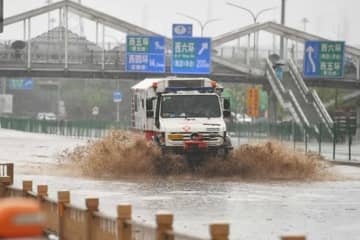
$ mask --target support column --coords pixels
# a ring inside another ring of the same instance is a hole
[[[355,62],[356,60],[356,79],[359,80],[360,80],[360,59],[358,58],[356,58]]]
[[[259,31],[255,33],[255,45],[256,43],[255,52],[255,59],[258,60],[259,56],[259,43],[260,31]]]
[[[59,8],[59,18],[58,16],[59,20],[59,27],[62,27],[63,25],[63,21],[62,8]]]
[[[282,0],[281,15],[281,24],[284,25],[285,25],[285,14],[286,10],[285,12],[286,6],[286,0]],[[283,60],[284,58],[284,38],[282,35],[280,38],[280,55]]]
[[[99,43],[99,35],[98,37],[99,33],[99,23],[100,22],[96,21],[96,45],[100,44]]]
[[[247,47],[246,60],[246,64],[249,65],[250,63],[250,46],[251,36],[252,35],[248,34],[248,40]]]
[[[359,129],[360,123],[360,106],[358,105],[357,109],[356,107],[357,121],[357,127],[355,139],[356,141],[360,141],[360,127]]]
[[[240,57],[240,54],[241,50],[240,52],[241,47],[240,42],[240,36],[237,40],[237,49],[236,53],[237,51],[237,56]]]
[[[65,27],[64,32],[65,42],[64,46],[65,45],[64,61],[65,65],[64,66],[65,70],[68,70],[68,6],[65,6],[64,10],[65,12]]]
[[[105,68],[105,26],[103,23],[102,28],[102,70],[106,69]]]
[[[284,39],[283,50],[283,59],[286,61],[288,58],[288,39],[286,38]]]
[[[296,66],[298,65],[299,56],[298,55],[298,42],[296,38],[295,43],[295,60],[294,58]]]
[[[23,40],[25,43],[26,39],[26,19],[24,19],[23,24]]]
[[[277,53],[276,40],[276,35],[274,34],[272,34],[273,40],[273,44],[272,49],[273,47],[273,53],[276,54]]]
[[[27,57],[27,68],[28,70],[31,69],[31,18],[28,18],[28,33],[27,48],[27,52],[28,56]]]
[[[275,95],[272,89],[267,89],[268,101],[268,119],[270,123],[276,123],[277,121],[277,100]]]

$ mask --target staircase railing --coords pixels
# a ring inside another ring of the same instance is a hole
[[[289,110],[295,121],[302,125],[306,127],[309,127],[309,123],[307,118],[303,112],[301,108],[292,91],[287,89],[286,91],[281,81],[277,78],[277,77],[275,72],[269,59],[267,59],[266,62],[266,76],[276,96],[283,108]]]
[[[328,132],[331,136],[333,135],[332,130],[333,122],[324,105],[320,99],[315,89],[309,90],[309,89],[306,85],[302,76],[298,68],[294,62],[293,59],[289,58],[288,61],[289,65],[289,69],[296,82],[297,85],[300,86],[300,90],[302,91],[302,95],[305,96],[307,102],[313,104],[320,117]]]

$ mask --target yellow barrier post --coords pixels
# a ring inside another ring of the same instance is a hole
[[[167,214],[157,214],[156,217],[157,228],[156,231],[156,240],[172,240],[174,239],[173,228],[173,214],[169,214],[171,213]]]
[[[14,175],[14,164],[10,163],[6,163],[8,164],[0,164],[0,184],[2,187],[4,194],[5,192],[5,186],[14,184],[13,183]]]
[[[37,196],[38,200],[43,200],[44,198],[48,196],[48,186],[46,185],[38,185],[37,188]]]
[[[132,209],[131,205],[127,204],[117,205],[117,240],[131,240],[132,238],[132,226],[131,221]]]
[[[285,236],[281,237],[281,240],[306,240],[306,237],[304,236]]]
[[[59,239],[64,239],[64,216],[65,204],[69,204],[70,202],[70,192],[68,191],[59,191],[57,196],[58,198],[58,216],[59,230],[58,228]]]
[[[12,185],[14,180],[14,165],[13,163],[9,163],[8,165],[7,163],[7,176],[10,177],[10,181],[9,185]]]
[[[85,199],[85,204],[87,209],[86,212],[86,225],[85,229],[86,229],[85,235],[85,239],[90,240],[92,239],[91,228],[92,230],[93,213],[97,211],[98,211],[99,205],[99,199],[97,198],[89,198]]]
[[[31,192],[33,187],[33,182],[29,180],[24,180],[22,183],[22,187],[23,195],[24,197],[28,196],[28,192]]]
[[[230,231],[229,228],[229,224],[211,224],[210,226],[210,230],[211,240],[227,240],[229,239],[229,235]]]

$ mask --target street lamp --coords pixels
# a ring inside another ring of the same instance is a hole
[[[275,8],[276,7],[270,8],[266,8],[261,10],[256,13],[249,9],[232,2],[227,2],[227,5],[229,5],[243,10],[249,13],[253,19],[254,24],[256,24],[258,20],[259,16],[268,11],[274,10]],[[258,37],[256,33],[254,33],[254,57],[258,56],[257,55],[257,46],[256,42]],[[249,43],[250,41],[250,34],[249,36]]]
[[[241,9],[248,12],[251,16],[253,19],[254,23],[257,23],[257,21],[261,14],[263,14],[263,13],[268,11],[276,9],[274,8],[276,7],[270,8],[266,8],[261,10],[256,13],[255,13],[249,9],[241,6],[237,4],[231,2],[227,2],[228,5]]]
[[[204,30],[207,25],[211,23],[216,21],[220,21],[221,19],[216,18],[205,20],[207,21],[203,22],[196,18],[183,13],[177,12],[177,14],[195,21],[198,23],[201,29],[201,37],[203,37]]]
[[[301,20],[303,24],[303,29],[305,33],[306,31],[306,26],[308,22],[309,24],[309,20],[305,17],[303,18],[301,19],[303,20]]]

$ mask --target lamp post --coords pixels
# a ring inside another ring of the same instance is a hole
[[[286,4],[286,0],[281,0],[281,24],[284,25],[285,25],[285,20]],[[284,37],[282,35],[280,38],[280,55],[283,60],[285,57],[284,41]]]
[[[207,21],[203,22],[196,18],[189,15],[183,13],[177,12],[177,14],[190,19],[198,23],[200,27],[201,31],[201,37],[203,37],[205,27],[209,24],[216,21],[220,21],[221,19],[216,18],[205,20]]]
[[[243,10],[249,13],[251,16],[253,20],[254,24],[256,24],[260,16],[264,13],[268,11],[274,10],[276,8],[266,8],[261,10],[256,13],[249,9],[232,2],[227,2],[227,5],[229,5]],[[254,33],[254,56],[256,59],[257,55],[257,46],[256,42],[258,41],[258,34],[256,33]],[[250,33],[249,35],[249,43],[250,41]]]
[[[303,20],[301,20],[303,24],[303,29],[305,33],[306,31],[306,26],[308,22],[309,24],[309,20],[305,17],[303,18],[301,19]]]

